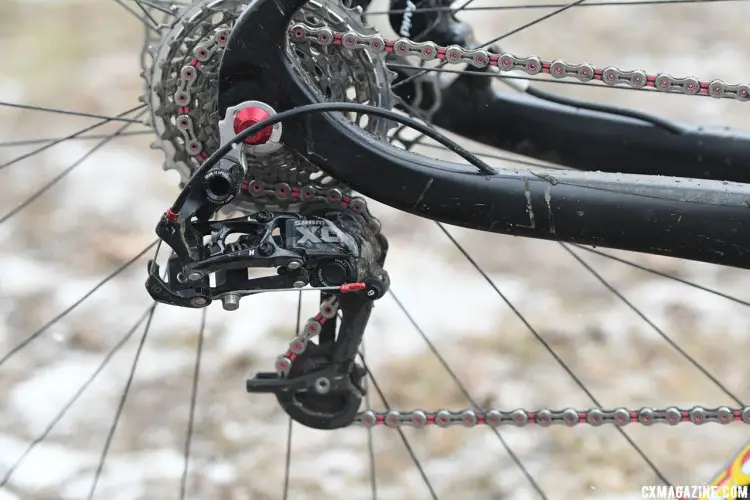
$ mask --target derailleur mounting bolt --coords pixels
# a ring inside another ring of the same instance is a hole
[[[235,117],[233,125],[234,131],[237,134],[250,127],[270,117],[269,113],[259,107],[250,107],[238,111]],[[273,127],[271,126],[265,128],[253,135],[246,138],[244,142],[248,144],[255,145],[263,144],[269,141],[273,132]]]
[[[289,262],[287,266],[287,268],[291,270],[295,270],[300,268],[302,264],[301,262],[297,260],[292,260],[294,261]]]
[[[223,309],[227,311],[234,311],[239,308],[240,296],[237,294],[227,294],[222,297],[222,301]]]

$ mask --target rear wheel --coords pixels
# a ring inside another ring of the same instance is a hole
[[[6,300],[5,338],[0,367],[3,374],[2,491],[10,498],[117,496],[128,498],[168,496],[254,498],[349,496],[355,498],[534,497],[638,495],[642,484],[697,484],[707,480],[747,437],[747,427],[737,425],[540,428],[354,429],[322,433],[292,423],[271,397],[245,395],[241,385],[248,372],[267,369],[320,306],[312,293],[262,294],[244,299],[240,310],[228,314],[217,307],[196,311],[152,305],[142,292],[143,266],[156,247],[143,248],[179,180],[152,167],[164,157],[143,152],[154,131],[140,125],[145,108],[125,105],[139,93],[134,57],[126,76],[119,76],[124,63],[97,65],[100,83],[81,55],[97,51],[107,61],[141,42],[134,30],[153,23],[136,2],[85,3],[86,17],[77,5],[50,5],[40,17],[38,7],[16,1],[4,17],[25,29],[9,26],[11,49],[25,55],[6,61],[13,79],[7,101],[90,112],[89,123],[109,123],[63,140],[86,126],[84,118],[7,109],[8,122],[16,117],[19,130],[5,133],[3,156],[5,210],[0,226],[6,235],[0,283]],[[396,212],[373,201],[368,203],[392,242],[387,264],[393,285],[389,296],[378,302],[366,336],[365,365],[372,371],[361,410],[567,408],[742,406],[747,369],[738,353],[747,347],[747,273],[715,266],[450,229]],[[517,52],[679,72],[683,56],[687,70],[739,82],[742,72],[696,39],[737,44],[735,29],[717,32],[715,26],[736,26],[743,3],[573,7],[519,31],[515,30],[561,7],[512,9],[474,1],[456,14],[476,26],[482,41],[515,31],[503,44]],[[743,125],[740,103],[587,87],[566,90],[570,95],[662,112],[683,120]],[[425,155],[447,155],[438,144],[386,125],[388,137]],[[157,23],[175,21],[167,3],[152,0],[139,3]],[[620,30],[622,19],[652,19],[651,38]],[[470,144],[495,166],[511,166],[518,159]],[[384,10],[375,4],[367,21],[388,29]],[[116,21],[104,29],[83,20],[95,15]],[[214,131],[195,126],[209,144],[217,145]],[[186,140],[180,129],[158,131],[176,141]],[[668,26],[671,33],[692,33],[680,42],[662,36]],[[600,39],[629,44],[627,52],[614,50]],[[146,28],[149,43],[160,44],[155,29]],[[300,179],[294,171],[279,180],[291,184]],[[163,266],[168,253],[162,248],[157,259]],[[18,140],[43,142],[16,146]],[[59,21],[70,18],[74,30]]]

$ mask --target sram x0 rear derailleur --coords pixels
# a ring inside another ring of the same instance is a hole
[[[266,291],[293,290],[309,285],[321,291],[320,312],[307,323],[290,344],[288,352],[278,358],[275,372],[256,373],[247,380],[247,391],[274,394],[283,408],[292,418],[309,427],[329,429],[347,426],[354,420],[364,393],[362,382],[365,372],[355,361],[373,305],[388,290],[389,278],[383,267],[388,244],[379,231],[379,223],[369,218],[363,200],[344,197],[334,203],[325,201],[303,205],[298,213],[262,210],[247,216],[223,220],[210,221],[229,197],[218,203],[212,186],[213,170],[206,173],[203,181],[193,182],[179,210],[169,209],[160,220],[155,233],[173,250],[163,279],[160,275],[160,267],[155,261],[149,261],[146,288],[155,301],[190,308],[206,308],[213,300],[221,299],[225,310],[237,310],[241,298]],[[275,275],[253,277],[252,269],[275,268]]]

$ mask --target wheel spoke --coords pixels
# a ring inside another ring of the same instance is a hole
[[[112,134],[92,134],[73,137],[67,137],[63,138],[59,137],[53,138],[35,139],[12,141],[0,142],[0,147],[17,147],[42,144],[58,141],[73,140],[90,140],[101,139],[109,137]],[[116,137],[125,137],[145,135],[152,135],[154,131],[148,130],[142,131],[127,131],[120,134]]]
[[[475,48],[478,49],[485,48],[499,41],[511,36],[551,18],[569,9],[581,4],[587,0],[575,0],[545,15],[535,19],[527,23],[504,34],[494,38],[487,42]],[[422,76],[431,71],[442,68],[448,64],[447,62],[443,61],[435,68],[425,68],[414,74],[393,85],[392,88],[395,88]]]
[[[439,362],[454,381],[461,392],[474,409],[480,410],[481,408],[470,394],[466,387],[435,346],[424,331],[419,325],[408,310],[391,289],[389,292],[394,301],[427,345],[430,350],[435,356]],[[490,428],[497,437],[509,456],[521,471],[534,489],[540,497],[546,500],[548,498],[540,486],[510,447],[495,426]]]
[[[283,492],[282,496],[283,500],[287,500],[289,492],[292,444],[293,420],[289,416],[286,440],[285,464],[284,473]],[[302,291],[298,292],[298,297],[296,317],[296,321],[294,329],[294,336],[298,335],[301,329],[302,313]]]
[[[7,221],[49,190],[87,160],[92,155],[122,133],[133,124],[127,123],[119,128],[117,131],[104,138],[76,161],[54,177],[0,218],[0,226]]]
[[[0,367],[10,359],[14,355],[20,351],[65,317],[79,306],[99,289],[133,264],[146,254],[150,249],[157,245],[157,241],[154,241],[132,258],[123,264],[113,272],[101,281],[70,306],[14,347],[0,359]]]
[[[147,4],[141,0],[134,0],[134,1],[138,6],[143,13],[149,20],[153,25],[158,27],[159,24],[153,17],[146,7]],[[157,8],[157,10],[161,10],[161,8]]]
[[[590,391],[582,381],[529,322],[526,318],[497,286],[489,276],[440,222],[436,222],[437,226],[448,238],[457,249],[477,271],[511,310],[518,319],[524,324],[527,329],[545,349],[566,372],[574,382],[587,396],[597,407],[602,407],[599,401]],[[671,484],[660,470],[647,456],[643,451],[621,427],[615,427],[620,434],[642,458],[661,481],[667,485]]]
[[[113,1],[122,7],[134,17],[140,21],[148,28],[158,33],[158,28],[156,25],[149,22],[136,11],[134,10],[128,5],[121,0],[115,0]]]
[[[680,347],[680,346],[631,302],[618,290],[606,280],[594,269],[578,255],[574,252],[563,242],[559,242],[562,247],[572,256],[604,286],[609,290],[625,305],[635,313],[685,359],[708,378],[723,392],[740,406],[744,406],[743,402],[712,374],[694,358]]]
[[[96,146],[0,218],[0,225],[14,216],[57,184],[98,150],[114,138],[154,133],[150,131],[126,131],[127,127],[141,120],[123,117],[145,107],[140,105],[115,117],[49,108],[0,102],[0,106],[99,119],[104,120],[65,137],[2,142],[0,147],[43,145],[33,151],[0,165],[1,170],[68,140],[101,140]],[[144,328],[103,447],[88,495],[90,500],[95,494],[134,380],[138,364],[150,330],[157,305],[155,301],[106,355],[100,364],[38,437],[34,439],[0,481],[0,489],[6,485],[28,455],[49,436],[59,422],[120,350],[140,328]],[[411,13],[440,12],[499,11],[529,9],[556,9],[549,13],[493,39],[481,46],[486,47],[543,22],[569,9],[588,7],[682,4],[746,1],[742,0],[649,0],[589,2],[578,0],[568,3],[552,3],[529,5],[475,6],[475,0],[467,0],[458,7],[415,8]],[[738,404],[742,402],[650,320],[579,255],[572,250],[573,246],[660,276],[668,278],[748,306],[748,302],[636,263],[590,248],[558,242],[585,268],[684,357]],[[199,329],[189,405],[179,497],[184,500],[187,494],[191,452],[208,309],[203,309]],[[443,224],[436,224],[490,285],[509,308],[596,406],[602,406],[582,381],[451,234]],[[100,282],[78,300],[0,358],[0,366],[68,315],[104,285],[140,259],[156,245],[155,241]],[[174,12],[168,5],[184,3],[158,0],[113,0],[157,35],[160,16],[158,12],[173,16]],[[417,73],[394,85],[398,87],[431,71],[571,85],[580,85],[629,90],[654,91],[650,89],[640,89],[492,73],[484,71],[446,69],[443,61],[436,68],[420,68]],[[390,289],[390,295],[473,408],[481,409],[462,381],[398,297]],[[508,454],[541,498],[547,498],[543,490],[508,444],[498,428],[490,427]],[[420,461],[402,429],[398,427],[397,432],[433,499],[439,498]],[[375,453],[372,428],[367,427],[367,450],[369,461],[369,477],[372,499],[378,498]],[[284,500],[289,497],[292,444],[294,422],[290,416],[288,421],[283,489]],[[364,389],[373,386],[387,409],[391,408],[367,365],[364,342],[359,353],[367,375],[363,381]],[[553,169],[564,167],[487,153],[472,153],[479,156],[534,167]],[[664,483],[669,484],[667,479],[623,429],[617,427],[618,431]],[[113,134],[84,135],[98,127],[114,121],[127,122]],[[449,152],[444,146],[422,142],[424,135],[409,141],[409,148],[417,146]],[[295,335],[300,332],[302,295],[300,291],[298,300]],[[420,111],[404,103],[404,108],[413,116],[418,116],[429,123]],[[404,9],[371,12],[367,15],[384,15],[407,12]],[[371,394],[365,390],[365,407],[371,409]],[[391,68],[414,68],[407,65],[388,63]]]
[[[154,303],[149,307],[130,329],[113,347],[107,354],[100,364],[73,396],[61,409],[55,416],[40,435],[32,441],[17,460],[11,466],[0,481],[0,490],[6,485],[23,461],[33,450],[37,445],[43,442],[58,423],[109,363],[114,356],[127,342],[144,321],[152,314],[156,304]]]
[[[403,444],[406,450],[428,489],[433,500],[438,500],[438,497],[421,463],[404,433],[402,429],[399,427],[395,429],[398,433]],[[361,352],[360,353],[360,358],[371,382],[387,410],[392,410],[385,396],[367,364]]]
[[[57,108],[53,108],[0,101],[0,107],[7,107],[28,110],[76,116],[94,118],[104,119],[106,123],[115,121],[116,122],[141,123],[139,120],[125,117],[124,116],[136,110],[144,107],[144,105],[140,105],[137,107],[123,113],[114,116],[67,110]]]
[[[94,495],[102,472],[105,464],[108,453],[123,411],[141,354],[149,333],[153,317],[158,303],[154,302],[150,310],[146,324],[135,353],[129,374],[116,411],[115,416],[109,430],[97,467],[87,499],[91,500]],[[153,262],[152,267],[157,262],[159,251],[161,247],[161,241],[159,241],[154,252]],[[162,273],[166,277],[167,270]]]
[[[94,129],[111,122],[115,119],[108,117],[103,120],[80,130],[67,136],[57,139],[52,142],[7,162],[0,165],[0,170],[1,170],[30,157],[38,154],[62,142],[82,135]],[[145,108],[145,105],[139,105],[118,115],[121,117]],[[127,119],[127,124],[141,123],[140,120],[134,119]]]
[[[376,465],[372,427],[367,427],[366,431],[367,433],[368,460],[369,464],[369,475],[371,494],[371,500],[377,500],[378,496],[377,487],[377,482]],[[365,404],[366,410],[371,410],[372,406],[371,401],[371,397],[369,391],[369,373],[364,378],[362,383],[365,394]],[[362,359],[366,359],[365,340],[364,337],[361,347],[361,353]]]
[[[624,6],[662,5],[695,4],[734,2],[745,2],[749,0],[636,0],[630,1],[588,2],[582,4],[576,5],[572,8],[591,7]],[[550,3],[546,4],[522,4],[493,6],[461,7],[459,11],[504,11],[538,9],[560,8],[568,5],[563,3]],[[415,14],[419,13],[423,14],[433,12],[452,12],[453,8],[448,6],[446,7],[421,7],[409,11]],[[385,10],[368,12],[367,16],[400,14],[406,13],[407,9],[391,9]]]
[[[95,493],[102,472],[117,428],[131,387],[140,357],[148,335],[156,307],[159,304],[155,303],[150,310],[143,334],[140,339],[136,351],[126,383],[119,401],[115,416],[109,430],[97,467],[87,499],[91,500]]]
[[[487,42],[481,45],[481,47],[485,48],[497,42],[505,39],[526,29],[539,24],[568,10],[582,4],[587,0],[575,0],[575,1],[568,3],[545,15],[535,19],[519,27],[507,32],[504,34],[494,38]]]
[[[155,25],[158,24],[148,13],[145,9],[144,6],[150,7],[169,15],[174,16],[174,13],[167,7],[156,2],[152,0],[134,0],[140,6],[153,22]]]
[[[192,384],[188,422],[184,451],[184,462],[180,490],[180,499],[183,500],[186,498],[189,467],[189,463],[194,426],[195,411],[197,402],[198,387],[205,334],[207,308],[203,308],[198,339]]]
[[[283,487],[283,500],[288,500],[290,475],[291,461],[291,450],[293,430],[293,421],[291,417],[289,417],[287,431],[286,442],[285,463]]]
[[[448,11],[453,15],[455,15],[465,10],[470,9],[471,4],[475,2],[477,0],[468,0],[459,7],[452,11]],[[417,11],[420,9],[416,9]]]
[[[726,299],[745,306],[750,306],[750,302],[741,299],[687,280],[636,263],[607,253],[578,244],[568,244],[577,248],[606,258],[615,261],[622,263],[637,269],[672,280],[709,293]]]

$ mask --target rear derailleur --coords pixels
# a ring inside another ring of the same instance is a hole
[[[262,210],[248,216],[216,221],[210,220],[227,200],[216,201],[197,184],[187,195],[178,211],[168,210],[157,224],[156,233],[174,252],[167,262],[165,276],[161,278],[160,267],[155,261],[149,261],[146,289],[156,302],[192,308],[203,308],[220,298],[225,310],[236,310],[242,298],[267,291],[292,290],[311,285],[321,293],[320,311],[291,342],[288,351],[277,360],[275,372],[260,372],[249,377],[246,384],[248,392],[274,394],[284,410],[296,421],[313,428],[330,429],[346,426],[354,420],[364,394],[362,383],[365,371],[355,360],[375,300],[383,296],[389,287],[389,278],[383,268],[388,242],[379,232],[379,222],[370,218],[362,199],[346,199],[357,203],[335,203],[317,202],[306,205],[299,213]],[[257,268],[275,268],[275,275],[253,277],[251,271]]]

